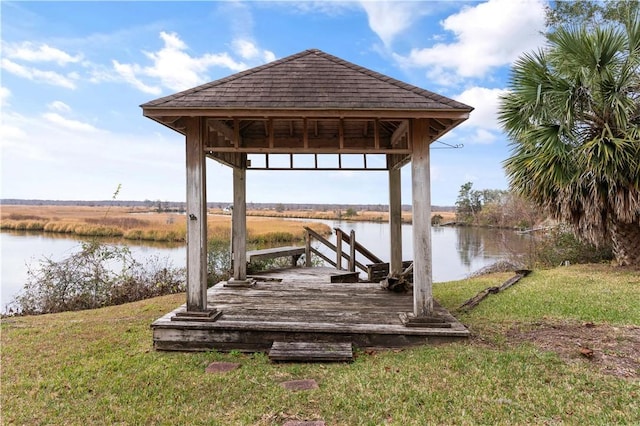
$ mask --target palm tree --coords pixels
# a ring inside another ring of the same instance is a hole
[[[534,201],[555,217],[574,226],[579,235],[594,243],[610,242],[618,263],[622,265],[640,265],[640,18],[636,13],[625,25],[604,27],[591,30],[576,27],[560,28],[547,36],[548,42],[545,49],[522,56],[513,66],[508,93],[501,100],[499,119],[511,142],[512,154],[504,163],[512,190]]]

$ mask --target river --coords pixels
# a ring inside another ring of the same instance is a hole
[[[433,282],[442,282],[461,279],[473,272],[508,256],[509,253],[521,253],[527,248],[526,238],[512,231],[480,228],[432,227],[433,264]],[[6,306],[22,288],[27,278],[28,266],[35,267],[44,256],[58,261],[79,250],[81,240],[64,234],[56,234],[2,231],[0,235],[1,281],[0,290],[0,311],[4,312]],[[389,228],[387,223],[312,220],[325,223],[332,228],[338,227],[348,233],[353,229],[356,234],[356,240],[385,261],[389,261]],[[183,245],[153,243],[149,244],[141,244],[131,241],[127,242],[135,258],[141,260],[150,256],[168,257],[174,266],[181,267],[186,264],[186,251]],[[412,260],[412,226],[408,224],[402,226],[404,260]],[[335,234],[329,239],[335,242]]]

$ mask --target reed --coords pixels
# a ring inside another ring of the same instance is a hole
[[[103,207],[71,206],[2,206],[2,218],[0,228],[4,230],[24,230],[71,234],[96,237],[120,237],[133,241],[137,240],[171,242],[184,242],[186,238],[186,215],[171,213],[151,213],[135,208],[114,207],[110,209]],[[305,223],[269,217],[248,217],[247,222],[247,239],[249,243],[264,244],[286,242],[299,242],[304,240],[303,226],[308,226],[323,235],[328,235],[332,232],[328,226],[320,223]],[[231,233],[231,217],[227,215],[208,215],[208,240],[219,242],[229,242]]]

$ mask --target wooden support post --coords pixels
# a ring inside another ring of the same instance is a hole
[[[351,230],[350,235],[350,250],[349,265],[349,269],[347,269],[351,272],[355,272],[356,264],[356,247],[355,230]]]
[[[246,277],[247,266],[246,257],[246,169],[242,168],[233,168],[233,182],[234,200],[232,214],[232,235],[234,252],[233,253],[233,279],[228,281],[227,285],[244,285],[248,284]]]
[[[336,231],[337,240],[336,238],[336,269],[341,270],[342,270],[342,230],[338,229]]]
[[[389,276],[398,276],[402,271],[402,217],[401,194],[401,172],[400,168],[391,168],[389,171],[389,216],[390,238],[390,261]]]
[[[430,160],[427,120],[415,118],[412,122],[412,128],[410,134],[412,138],[412,196],[413,236],[414,270],[414,313],[415,318],[433,316],[432,277],[431,219]]]
[[[204,140],[206,131],[204,123],[200,118],[193,117],[186,120],[186,193],[187,215],[187,310],[176,315],[173,319],[204,321],[215,320],[220,313],[207,310],[207,239],[206,158],[204,147]]]

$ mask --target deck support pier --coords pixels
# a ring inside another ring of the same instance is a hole
[[[401,193],[401,171],[399,167],[394,167],[389,170],[389,215],[390,237],[390,259],[389,276],[393,277],[397,277],[403,272],[402,257],[402,216]]]
[[[207,310],[207,230],[206,159],[204,148],[203,123],[201,118],[191,117],[186,120],[186,193],[187,215],[187,297],[186,312],[179,312],[172,319],[177,320],[211,321],[216,319],[221,312]]]
[[[413,119],[411,133],[413,150],[411,162],[412,180],[413,251],[414,267],[413,273],[414,277],[413,287],[414,301],[414,308],[413,317],[417,318],[433,316],[434,306],[432,292],[432,263],[431,230],[430,152],[428,133],[428,119]]]

